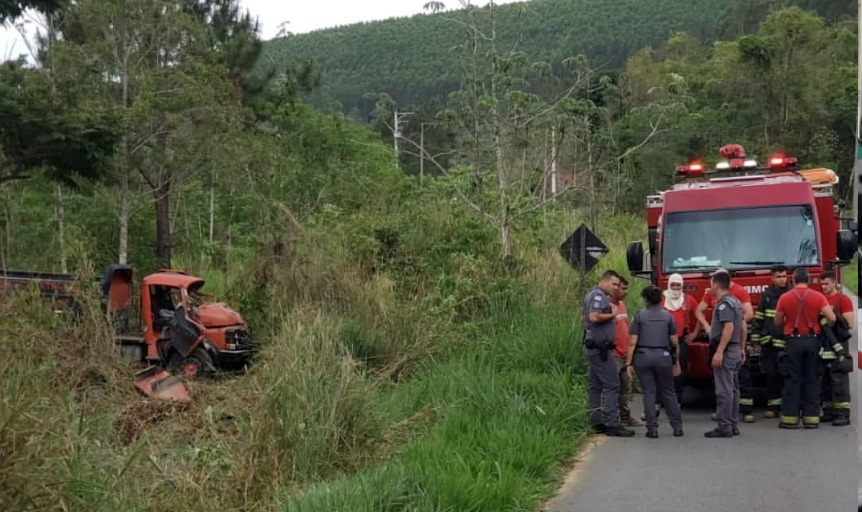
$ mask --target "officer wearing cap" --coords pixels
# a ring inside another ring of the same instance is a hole
[[[616,332],[615,323],[616,314],[612,310],[611,298],[617,293],[621,277],[615,272],[610,270],[604,273],[598,286],[590,290],[585,297],[582,319],[585,331],[583,352],[588,365],[588,392],[591,424],[596,432],[617,437],[630,437],[634,435],[634,431],[625,428],[620,424],[619,403],[620,380],[616,363],[611,353]],[[601,406],[604,401],[604,412]]]
[[[818,428],[820,421],[820,394],[819,353],[821,345],[818,337],[821,331],[819,317],[821,313],[831,325],[836,321],[835,315],[825,296],[819,292],[808,287],[810,278],[806,268],[798,268],[793,272],[794,288],[782,295],[776,307],[775,324],[783,327],[785,339],[785,377],[779,428],[797,429],[801,413],[804,428]]]
[[[744,360],[743,332],[743,310],[741,302],[730,291],[730,275],[726,272],[718,272],[713,275],[711,283],[711,291],[716,299],[716,303],[710,328],[710,345],[713,352],[712,363],[717,405],[716,412],[717,428],[705,433],[706,438],[728,438],[738,434],[739,406],[740,395],[738,374]]]

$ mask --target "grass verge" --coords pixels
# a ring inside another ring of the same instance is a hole
[[[280,499],[279,510],[308,512],[338,510],[365,511],[394,510],[429,511],[436,510],[481,511],[533,510],[556,490],[561,464],[575,453],[588,430],[584,369],[569,317],[531,312],[511,320],[512,328],[478,341],[476,349],[436,366],[427,367],[408,382],[380,390],[381,405],[393,415],[409,418],[428,410],[436,411],[426,433],[409,443],[385,463],[342,478],[309,487],[301,493],[287,493]]]
[[[856,256],[850,265],[845,266],[842,270],[842,283],[846,288],[850,290],[858,297],[859,293],[858,278],[858,256]]]

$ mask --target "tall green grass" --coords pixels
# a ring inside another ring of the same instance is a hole
[[[511,319],[511,328],[478,341],[474,350],[441,364],[427,368],[405,384],[380,391],[384,406],[398,416],[409,417],[427,409],[435,410],[435,421],[426,434],[412,441],[386,463],[334,481],[318,484],[298,493],[289,493],[281,498],[280,511],[358,510],[429,510],[490,511],[534,509],[556,489],[561,464],[577,450],[588,429],[582,361],[579,355],[579,339],[573,334],[569,316],[533,310]]]
[[[858,297],[859,293],[858,270],[858,254],[853,260],[850,265],[843,267],[842,272],[842,285],[850,290]]]

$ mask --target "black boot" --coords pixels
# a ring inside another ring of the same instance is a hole
[[[850,420],[848,415],[840,414],[835,416],[832,420],[832,426],[846,426],[850,424]]]
[[[646,433],[646,437],[651,438],[658,438],[658,432],[656,428],[648,428]]]
[[[607,427],[605,431],[605,435],[609,437],[631,437],[635,435],[635,431],[627,429],[621,426],[617,427]]]
[[[716,428],[716,429],[707,432],[703,435],[708,438],[729,438],[733,437],[733,433],[720,430]]]

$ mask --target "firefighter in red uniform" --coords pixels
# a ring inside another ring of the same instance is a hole
[[[697,323],[694,330],[686,339],[686,343],[691,343],[699,334],[702,329],[709,334],[711,328],[710,323],[706,321],[705,313],[709,309],[714,309],[717,301],[708,288],[703,296],[694,313]],[[753,404],[750,381],[750,376],[746,362],[739,371],[740,393],[740,412],[745,422],[753,422],[754,418],[752,414]],[[741,285],[731,281],[729,292],[741,302],[743,311],[742,342],[743,346],[747,345],[747,330],[749,323],[754,319],[754,313],[750,295]],[[713,275],[719,273],[730,273],[724,268],[718,268]],[[716,420],[716,414],[712,413],[712,419]]]
[[[771,269],[772,285],[762,293],[753,324],[750,342],[761,346],[761,368],[766,377],[767,385],[767,405],[766,418],[775,418],[779,416],[781,407],[783,378],[779,370],[778,358],[780,353],[785,350],[785,342],[782,329],[775,327],[775,311],[779,298],[789,290],[786,266],[776,266]]]
[[[781,359],[785,377],[779,428],[798,428],[800,413],[805,428],[817,428],[820,421],[820,380],[819,361],[820,343],[818,336],[822,330],[818,315],[822,314],[830,324],[834,324],[836,317],[825,296],[816,290],[808,289],[809,275],[805,268],[797,268],[793,273],[794,288],[781,296],[776,307],[775,324],[783,327],[786,346],[786,350]]]
[[[836,339],[832,347],[827,343],[821,352],[823,376],[821,384],[821,395],[823,411],[821,421],[831,421],[834,426],[845,426],[850,424],[851,395],[850,390],[849,373],[840,367],[839,360],[849,355],[848,338]],[[844,331],[848,334],[853,327],[855,318],[855,311],[851,299],[837,289],[836,276],[832,271],[822,273],[821,280],[821,287],[828,302],[837,316],[837,322],[847,322]]]

